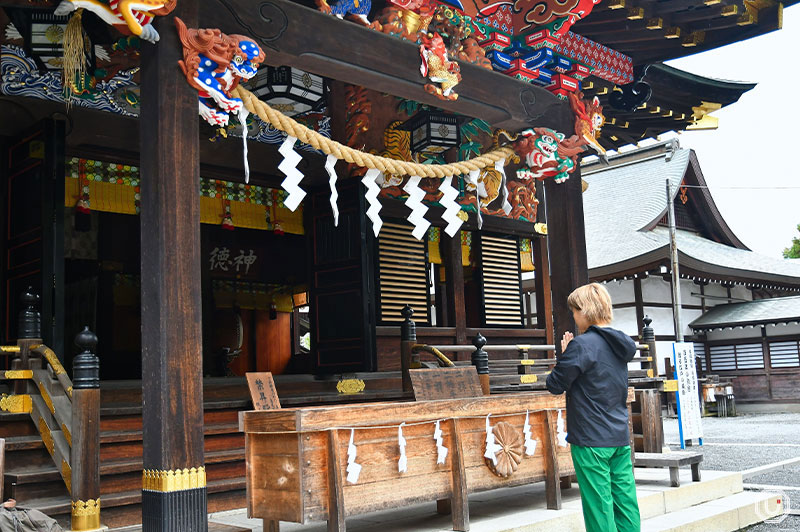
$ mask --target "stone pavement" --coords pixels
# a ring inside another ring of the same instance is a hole
[[[716,471],[703,471],[702,483],[692,483],[689,469],[681,470],[681,487],[669,488],[669,473],[667,469],[647,469],[637,468],[635,472],[642,521],[642,530],[646,532],[666,531],[731,532],[760,521],[781,511],[772,494],[742,492],[742,474]],[[470,523],[472,532],[539,531],[584,532],[578,484],[562,492],[563,506],[560,511],[546,510],[544,482],[531,485],[504,489],[470,495]],[[378,512],[347,518],[347,529],[354,532],[399,532],[403,531],[436,532],[452,530],[450,517],[436,514],[435,503],[431,502],[403,508]],[[245,509],[209,515],[209,521],[250,528],[255,532],[262,532],[261,519],[248,519]],[[326,532],[326,522],[316,522],[305,525],[281,522],[281,532]]]

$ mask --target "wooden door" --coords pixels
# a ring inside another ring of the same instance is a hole
[[[358,180],[340,181],[338,202],[339,214],[338,226],[335,226],[330,203],[330,190],[325,188],[310,194],[306,204],[306,210],[310,260],[310,306],[312,351],[316,357],[316,372],[323,373],[374,371],[377,367],[375,338],[374,239],[371,223],[365,216],[366,209],[363,188]]]
[[[20,310],[20,296],[29,285],[41,297],[42,339],[62,359],[64,355],[64,227],[63,223],[65,166],[64,143],[64,122],[50,119],[41,122],[25,135],[7,141],[2,175],[4,227],[2,239],[2,273],[3,335],[6,342],[17,338],[17,317]]]

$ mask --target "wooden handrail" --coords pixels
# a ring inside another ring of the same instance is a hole
[[[73,385],[69,377],[54,352],[50,348],[43,344],[42,344],[31,349],[31,352],[38,354],[46,361],[66,394],[71,398],[72,396]]]

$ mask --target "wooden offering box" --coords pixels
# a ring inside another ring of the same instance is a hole
[[[562,432],[566,430],[565,397],[539,392],[521,394],[398,403],[377,403],[245,412],[240,413],[240,427],[246,434],[248,516],[265,519],[265,530],[278,528],[276,521],[299,522],[328,520],[328,530],[345,530],[345,517],[420,502],[447,499],[451,501],[454,530],[469,530],[468,493],[541,481],[546,481],[547,507],[558,509],[561,505],[559,478],[574,474],[569,447],[559,445],[558,418],[563,418]],[[497,464],[486,458],[487,414],[496,444],[503,448],[495,453]],[[437,441],[433,438],[437,420],[441,430],[441,444],[448,450],[442,464],[437,464]],[[526,412],[535,449],[532,455],[526,455],[524,428]],[[407,461],[406,472],[399,472],[398,461],[402,458],[398,430],[401,423]],[[348,479],[348,472],[360,468],[359,477]],[[352,433],[355,453],[348,453]]]

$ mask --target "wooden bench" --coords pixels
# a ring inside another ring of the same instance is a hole
[[[695,451],[676,451],[668,453],[635,453],[635,461],[634,465],[637,467],[668,467],[670,471],[670,480],[672,488],[680,486],[679,473],[679,467],[687,465],[691,465],[692,477],[692,482],[699,482],[701,478],[699,466],[703,459],[703,454]]]

